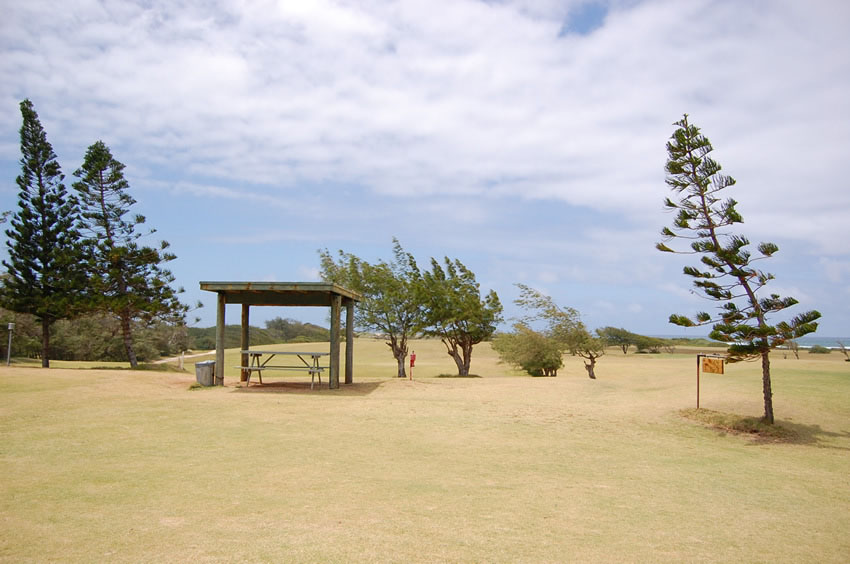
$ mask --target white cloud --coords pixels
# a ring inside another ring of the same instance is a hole
[[[76,0],[56,10],[53,2],[10,2],[0,26],[0,159],[13,178],[17,159],[18,101],[31,96],[67,173],[73,171],[89,143],[103,138],[134,175],[133,184],[165,198],[193,198],[251,216],[255,221],[218,236],[270,244],[276,241],[385,242],[394,234],[434,256],[485,254],[493,275],[510,281],[536,280],[559,292],[581,293],[583,287],[661,286],[670,260],[652,250],[658,229],[671,219],[660,212],[664,196],[664,143],[685,111],[715,144],[717,159],[739,183],[734,192],[750,239],[789,241],[812,246],[828,282],[846,280],[849,192],[843,172],[846,148],[850,145],[850,50],[845,30],[850,26],[850,5],[838,2],[802,3],[787,0],[764,4],[732,1],[619,0],[608,2],[604,26],[587,35],[558,36],[566,19],[584,0],[508,1],[440,0],[275,2],[270,0],[110,2]]]
[[[843,283],[845,279],[850,278],[850,260],[837,260],[829,258],[820,258],[819,263],[820,267],[829,281],[833,283]]]
[[[300,265],[297,270],[299,276],[299,280],[313,281],[317,281],[321,280],[321,274],[319,269],[313,266]]]

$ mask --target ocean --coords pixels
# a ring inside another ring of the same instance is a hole
[[[850,349],[850,337],[838,337],[820,336],[816,335],[807,335],[797,340],[801,348],[808,348],[817,345],[836,350],[840,349],[839,342],[843,343],[846,348]],[[666,334],[664,335],[652,335],[656,337],[669,339],[674,338],[703,339],[708,339],[708,335],[682,335]]]

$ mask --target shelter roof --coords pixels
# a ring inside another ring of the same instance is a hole
[[[344,300],[361,301],[360,294],[333,283],[323,282],[247,282],[225,281],[201,281],[200,290],[212,291],[224,295],[226,303],[266,306],[330,306],[332,296],[340,296]]]

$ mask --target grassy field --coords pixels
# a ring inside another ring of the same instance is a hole
[[[307,374],[264,378],[272,385],[243,389],[234,368],[228,368],[225,388],[191,389],[195,373],[0,367],[0,561],[7,562],[817,562],[850,562],[850,364],[837,354],[793,360],[774,355],[775,417],[796,436],[792,441],[770,442],[708,428],[679,415],[695,404],[695,351],[657,355],[610,353],[599,361],[597,382],[587,379],[580,360],[570,358],[558,378],[530,378],[499,364],[487,345],[476,347],[472,371],[481,378],[437,378],[455,371],[439,342],[416,342],[417,364],[413,381],[393,379],[395,366],[386,346],[379,341],[357,340],[354,386],[310,390]],[[702,379],[702,408],[758,417],[762,410],[759,364],[741,364]],[[238,364],[235,351],[228,355],[227,367]],[[328,349],[322,344],[289,347]]]

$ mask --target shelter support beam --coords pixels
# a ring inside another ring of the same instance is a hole
[[[225,323],[225,313],[226,297],[224,293],[219,292],[217,295],[217,313],[216,336],[216,357],[214,385],[223,385],[224,365],[224,345]]]
[[[345,361],[345,384],[353,384],[354,333],[354,300],[345,300],[346,314],[346,338]]]
[[[334,390],[339,387],[340,349],[340,324],[341,296],[333,295],[331,299],[330,355],[330,364],[329,387]]]
[[[248,350],[250,341],[249,337],[250,325],[250,305],[246,304],[242,304],[241,329],[241,346],[240,350],[244,351]],[[246,370],[242,370],[240,376],[240,382],[248,382],[250,372]],[[241,354],[241,366],[249,366],[249,354]]]

